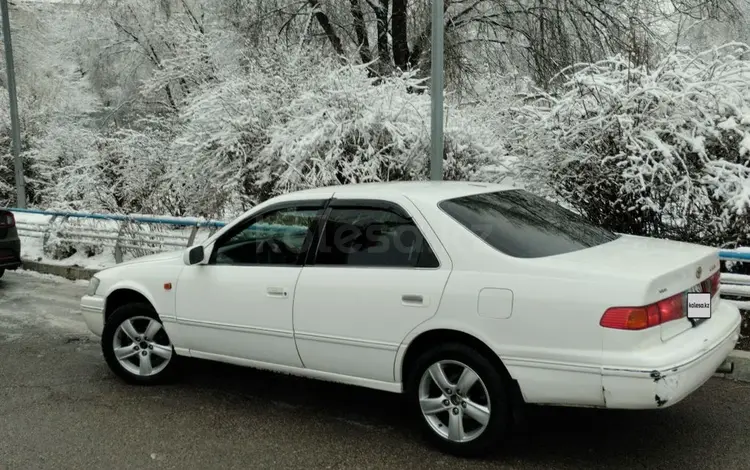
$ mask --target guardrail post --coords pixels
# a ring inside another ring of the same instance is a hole
[[[68,221],[68,216],[62,216],[59,224],[61,229],[56,231],[57,236],[64,236],[63,232],[63,225]],[[45,232],[46,240],[43,235],[42,252],[45,253],[46,245],[50,235],[51,229]],[[53,223],[57,216],[53,216],[49,223],[48,227],[51,227]]]
[[[67,216],[62,216],[59,223],[60,228],[58,232],[58,236],[64,237],[65,236],[64,231],[64,226],[69,219],[69,217]]]
[[[122,263],[123,259],[123,251],[120,245],[122,235],[129,221],[125,218],[120,225],[115,243],[114,251],[114,255],[116,264]]]
[[[191,229],[191,230],[187,243],[187,247],[191,247],[194,244],[198,229],[199,229],[199,224],[195,224]]]
[[[46,228],[43,233],[42,240],[42,248],[44,252],[44,250],[49,239],[51,228],[53,225],[58,216],[57,215],[53,215],[50,220],[49,220]]]

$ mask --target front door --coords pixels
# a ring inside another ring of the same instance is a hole
[[[235,227],[217,240],[211,249],[208,263],[185,267],[180,276],[176,288],[176,304],[177,326],[181,331],[184,346],[195,356],[216,359],[239,358],[274,364],[298,367],[302,366],[294,341],[292,318],[295,291],[315,224],[323,209],[325,201],[296,201],[267,209]]]

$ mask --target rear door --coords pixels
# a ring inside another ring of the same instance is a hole
[[[451,270],[450,260],[439,241],[415,207],[406,198],[395,200],[349,199],[333,199],[326,212],[325,223],[319,235],[316,251],[302,271],[296,289],[294,307],[294,329],[297,348],[305,367],[315,370],[388,382],[394,381],[394,365],[398,347],[410,331],[436,313]]]

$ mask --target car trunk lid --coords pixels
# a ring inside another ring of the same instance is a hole
[[[688,330],[701,322],[687,320],[687,292],[710,292],[712,296],[711,311],[716,308],[718,301],[718,289],[713,289],[711,283],[712,276],[720,270],[719,251],[711,247],[668,240],[628,235],[623,235],[614,241],[590,248],[558,256],[560,260],[565,259],[567,265],[578,265],[595,275],[600,273],[605,275],[614,273],[620,277],[646,281],[643,298],[635,300],[632,306],[649,305],[674,296],[680,296],[683,303],[683,316],[678,319],[666,322],[660,325],[662,341],[667,341]]]
[[[688,293],[711,293],[711,314],[715,310],[718,304],[718,286],[712,286],[712,276],[719,273],[720,265],[717,249],[713,254],[706,256],[698,256],[693,260],[686,259],[684,264],[675,264],[672,270],[658,276],[651,282],[646,295],[654,302],[664,299],[664,293],[669,292],[669,297],[680,296],[683,314],[681,318],[660,324],[662,341],[667,341],[707,320],[701,319],[691,320],[687,318],[688,304]]]

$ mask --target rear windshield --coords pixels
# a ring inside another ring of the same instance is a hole
[[[616,239],[620,236],[587,221],[582,217],[552,202],[523,190],[508,190],[496,192],[479,194],[441,201],[439,207],[458,222],[496,249],[510,256],[522,258],[533,258],[563,254],[599,245]]]

